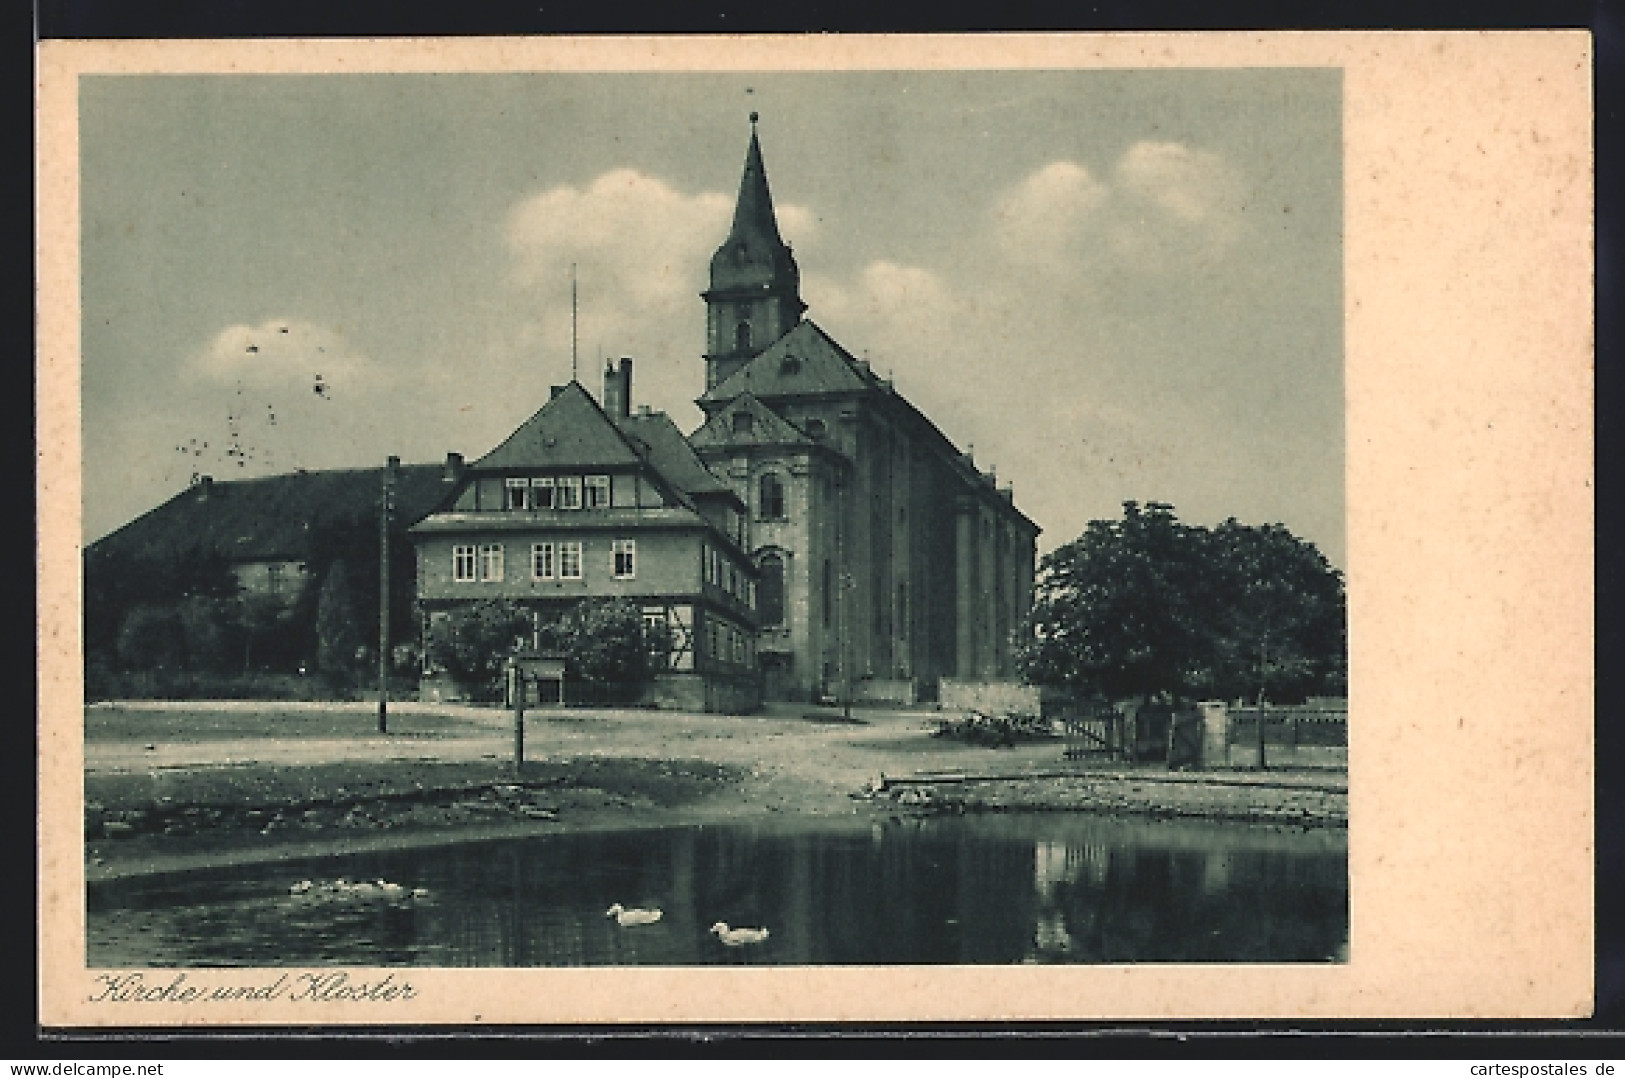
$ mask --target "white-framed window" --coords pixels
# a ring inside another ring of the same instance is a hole
[[[584,478],[584,494],[585,508],[608,508],[610,504],[610,478],[606,475],[590,475]]]
[[[538,477],[530,480],[530,507],[536,509],[551,509],[555,507],[554,491],[555,487],[555,480],[551,477]]]
[[[546,543],[533,543],[531,549],[531,574],[533,580],[546,580],[555,578],[555,550],[553,542]]]
[[[530,485],[529,480],[525,478],[509,478],[505,480],[504,505],[505,510],[522,510],[527,508],[527,498]]]
[[[453,545],[453,580],[459,582],[471,582],[477,580],[477,572],[476,547],[472,545]]]
[[[616,579],[633,579],[636,574],[636,539],[618,539],[613,541],[613,574]]]
[[[489,582],[504,580],[504,548],[502,544],[485,544],[480,547],[479,556],[480,580]]]
[[[578,540],[558,543],[558,575],[560,579],[582,579],[582,544]]]
[[[555,507],[562,510],[576,510],[581,508],[582,501],[581,479],[578,475],[577,476],[559,477],[555,482],[556,498]]]

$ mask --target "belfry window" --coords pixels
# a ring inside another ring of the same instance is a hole
[[[751,337],[751,327],[749,321],[741,321],[736,324],[735,333],[735,349],[741,351],[749,350],[752,346]]]

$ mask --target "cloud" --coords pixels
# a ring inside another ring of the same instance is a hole
[[[1108,187],[1095,179],[1086,168],[1069,161],[1056,161],[1027,176],[996,200],[993,210],[993,236],[995,245],[1007,260],[1015,264],[1045,268],[1063,267],[1074,255],[1078,244],[1098,225],[1098,219],[1111,194]]]
[[[996,197],[987,223],[991,250],[1011,265],[1035,272],[1039,278],[1066,279],[1073,287],[1086,288],[1093,277],[1120,272],[1160,273],[1219,256],[1231,248],[1242,233],[1243,187],[1239,173],[1219,154],[1174,143],[1142,141],[1131,145],[1101,180],[1075,162],[1064,160],[1047,163]]]
[[[562,185],[528,196],[509,210],[505,235],[510,261],[510,282],[529,314],[502,338],[496,363],[545,373],[541,382],[561,382],[568,376],[572,331],[570,267],[576,266],[577,290],[575,328],[583,384],[596,392],[598,358],[628,355],[636,360],[635,400],[677,407],[679,423],[699,418],[685,406],[697,393],[694,375],[705,347],[703,301],[711,255],[727,234],[735,202],[733,194],[681,192],[661,179],[629,168],[605,172],[582,186]],[[800,205],[778,204],[778,218],[786,240],[809,241],[816,236],[816,215]]]
[[[332,385],[351,385],[370,382],[378,366],[335,331],[307,321],[290,318],[271,318],[256,326],[233,324],[220,331],[204,348],[193,356],[191,369],[209,381],[224,384],[236,383],[255,388],[274,388],[313,383],[317,375]]]
[[[1244,220],[1244,189],[1239,173],[1216,153],[1165,142],[1139,142],[1129,148],[1113,169],[1113,184],[1127,212],[1114,226],[1113,241],[1119,250],[1131,256],[1160,256],[1165,261],[1216,257],[1230,248],[1240,236]]]

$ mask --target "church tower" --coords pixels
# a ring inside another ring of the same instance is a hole
[[[752,129],[731,230],[710,261],[710,288],[701,294],[707,305],[706,389],[711,390],[799,323],[806,308],[799,295],[799,272],[791,252],[779,233],[756,130],[757,113],[750,113]]]

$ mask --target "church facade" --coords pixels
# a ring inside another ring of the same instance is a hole
[[[989,680],[1014,677],[1014,638],[1031,604],[1038,526],[1015,506],[1011,489],[1001,488],[891,385],[806,317],[794,255],[780,236],[754,118],[731,229],[712,258],[706,308],[705,391],[697,400],[707,419],[689,438],[697,454],[747,507],[750,555],[759,570],[756,654],[768,699],[846,698],[908,701],[933,698],[941,679]]]

